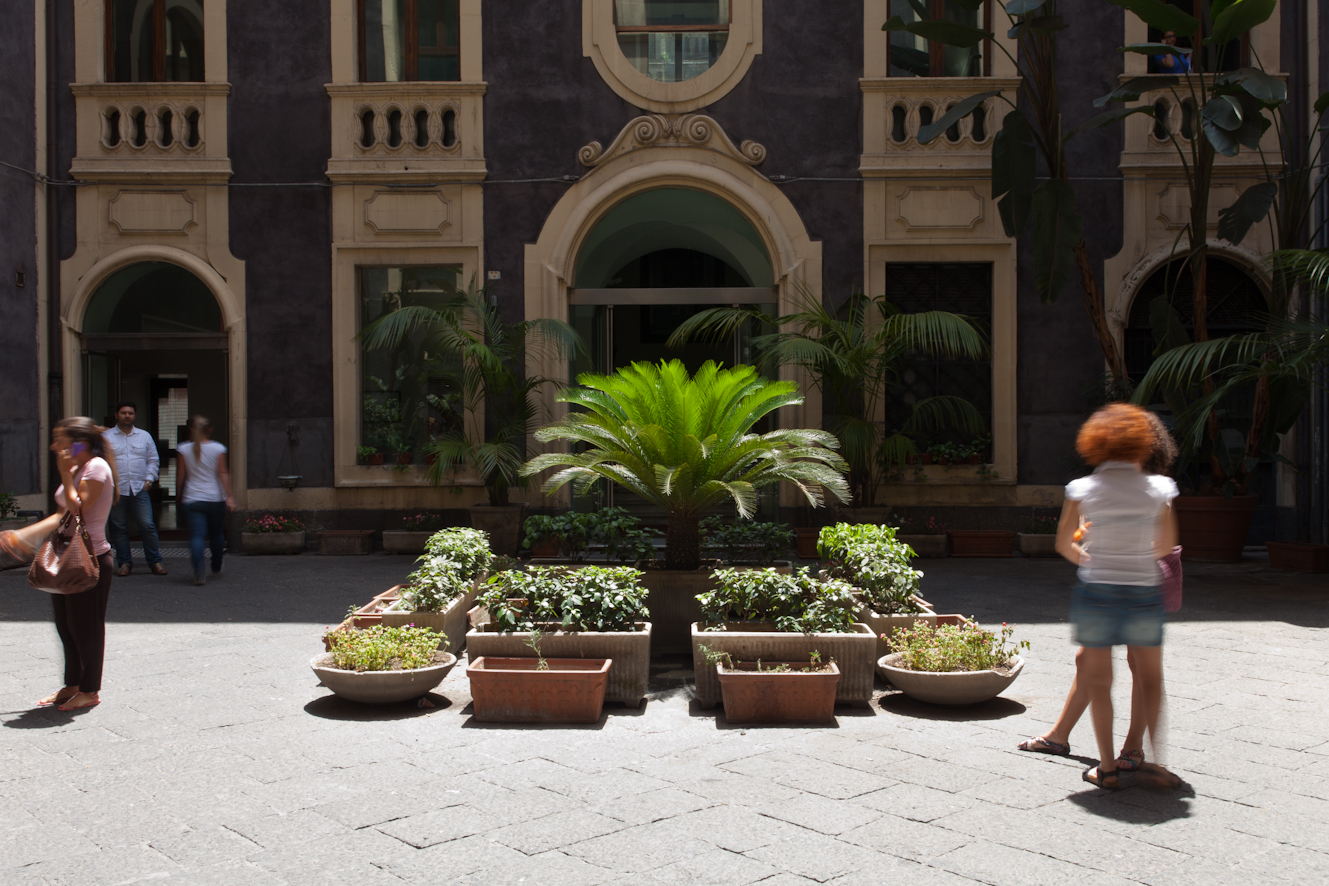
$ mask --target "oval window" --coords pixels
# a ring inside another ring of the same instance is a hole
[[[633,67],[653,80],[661,82],[680,82],[690,80],[709,70],[721,56],[728,40],[731,19],[730,0],[614,0],[615,26],[619,47]]]

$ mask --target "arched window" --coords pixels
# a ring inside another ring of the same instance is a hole
[[[618,43],[624,54],[636,69],[654,80],[662,82],[682,82],[696,77],[711,68],[723,52],[728,38],[731,16],[729,0],[615,0],[614,11]]]
[[[178,81],[200,82],[204,80],[204,53],[203,0],[105,0],[106,78],[107,82],[145,82]]]
[[[214,333],[224,331],[221,310],[213,294],[201,280],[185,268],[165,262],[139,262],[116,271],[103,282],[92,297],[84,314],[82,334],[169,334]]]
[[[460,79],[459,30],[459,0],[357,0],[359,69],[361,82],[432,81],[456,81]]]

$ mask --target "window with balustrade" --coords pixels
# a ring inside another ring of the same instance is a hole
[[[633,67],[653,80],[664,82],[680,82],[693,79],[711,68],[724,51],[729,35],[731,12],[729,0],[614,0],[614,21],[619,46]]]
[[[359,74],[362,82],[431,81],[460,81],[459,0],[357,0]]]
[[[109,82],[156,82],[175,81],[200,82],[204,80],[204,0],[105,0],[105,79]]]
[[[975,77],[990,75],[990,40],[971,48],[947,46],[904,31],[891,32],[889,44],[889,72],[891,76],[946,77]],[[889,12],[893,16],[899,16],[906,24],[923,21],[947,21],[990,30],[990,11],[987,3],[974,10],[954,0],[890,0]]]
[[[1181,63],[1164,54],[1149,56],[1148,72],[1180,75],[1195,67],[1206,73],[1214,73],[1234,70],[1245,65],[1249,56],[1249,34],[1243,35],[1222,45],[1201,45],[1199,59],[1193,51],[1190,58]],[[1200,32],[1198,36],[1203,42],[1213,31],[1212,0],[1164,0],[1167,4],[1178,8],[1200,21]],[[1194,50],[1197,35],[1177,34],[1176,47]],[[1148,30],[1148,41],[1154,43],[1162,42],[1165,32],[1151,26]]]

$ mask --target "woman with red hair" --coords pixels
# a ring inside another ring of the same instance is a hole
[[[1079,582],[1072,595],[1071,618],[1075,642],[1082,647],[1077,656],[1076,685],[1089,695],[1100,763],[1083,774],[1085,780],[1101,788],[1116,789],[1119,784],[1113,748],[1112,673],[1112,646],[1126,644],[1135,674],[1138,706],[1157,758],[1160,752],[1158,730],[1162,699],[1162,663],[1163,611],[1158,560],[1172,553],[1178,536],[1171,501],[1178,493],[1175,482],[1165,476],[1146,473],[1142,467],[1154,454],[1156,435],[1146,410],[1118,402],[1099,409],[1079,430],[1076,447],[1083,460],[1096,468],[1092,474],[1068,483],[1056,544],[1058,552],[1079,567]],[[1152,764],[1149,771],[1165,779],[1171,774]]]

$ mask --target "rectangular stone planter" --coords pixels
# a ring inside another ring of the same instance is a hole
[[[385,552],[395,554],[410,554],[419,555],[424,553],[425,546],[434,533],[429,531],[397,530],[384,530],[382,534],[383,548]]]
[[[840,678],[838,666],[832,662],[827,670],[811,672],[790,671],[786,672],[757,671],[757,662],[743,662],[736,668],[728,671],[720,664],[715,665],[722,692],[722,699],[726,720],[732,724],[763,723],[824,723],[833,720],[837,685]],[[787,663],[792,668],[803,667],[807,662],[762,662],[763,668]]]
[[[324,530],[316,533],[319,546],[319,553],[325,555],[366,555],[371,553],[374,530]]]
[[[810,634],[779,632],[771,625],[727,624],[724,631],[704,631],[694,622],[690,627],[697,701],[704,708],[712,708],[723,699],[715,667],[708,663],[699,647],[703,645],[716,652],[727,652],[735,661],[791,662],[808,661],[813,650],[819,652],[823,662],[836,661],[841,675],[835,701],[862,707],[868,705],[872,697],[875,670],[877,639],[868,624],[855,623],[853,633],[824,633]]]
[[[467,592],[453,600],[445,609],[439,612],[398,611],[385,608],[381,613],[381,624],[390,627],[398,627],[413,624],[418,627],[428,627],[443,633],[448,637],[448,646],[439,648],[458,656],[467,643],[468,627],[467,613],[473,607],[479,592],[478,581]]]
[[[1324,545],[1296,542],[1288,542],[1268,541],[1267,546],[1272,568],[1310,573],[1320,573],[1329,572],[1329,545]]]
[[[1027,556],[1034,557],[1054,557],[1058,556],[1055,548],[1056,534],[1041,534],[1017,533],[1017,540],[1019,551]]]
[[[247,554],[259,555],[298,554],[304,550],[306,533],[302,530],[297,532],[253,533],[241,532],[243,550]]]
[[[947,530],[951,557],[974,557],[997,558],[1014,556],[1015,532],[1006,530]]]
[[[944,558],[947,554],[947,536],[943,534],[897,534],[897,540],[910,546],[920,558]]]
[[[467,669],[473,703],[473,715],[477,721],[487,722],[542,723],[596,723],[602,710],[611,662],[607,660],[546,658],[547,670],[537,670],[537,658],[490,658],[482,656],[472,660]]]
[[[555,657],[566,659],[610,659],[612,663],[609,669],[604,699],[623,703],[630,707],[638,707],[646,694],[648,685],[652,635],[652,622],[641,622],[639,632],[576,632],[559,630],[556,625],[551,625],[540,641],[541,652],[546,658]],[[533,658],[535,654],[528,642],[531,636],[529,632],[499,633],[488,624],[472,630],[466,636],[468,655],[473,659],[478,657]]]
[[[938,621],[934,611],[925,605],[925,612],[914,614],[900,614],[880,615],[864,605],[858,613],[861,621],[869,627],[877,638],[877,659],[891,652],[886,641],[881,639],[883,634],[888,635],[899,629],[910,629],[920,622],[934,627]]]

